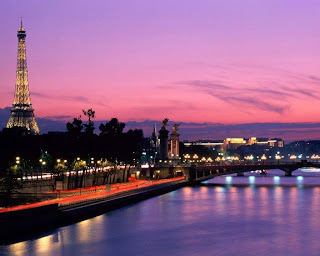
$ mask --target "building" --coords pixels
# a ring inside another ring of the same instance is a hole
[[[156,128],[156,124],[154,122],[154,126],[151,138],[151,143],[153,143],[153,147],[155,148],[157,152],[159,152],[160,142],[160,140],[158,136]]]
[[[223,145],[223,149],[225,150],[227,150],[232,149],[230,150],[236,149],[241,146],[247,145],[247,140],[243,138],[228,138],[224,140]]]
[[[265,138],[261,138],[251,137],[248,141],[248,145],[251,145],[255,144],[263,146],[276,147],[282,148],[284,145],[284,141],[280,138],[275,138],[271,139]]]
[[[204,146],[209,148],[213,148],[211,149],[216,150],[221,149],[221,148],[223,144],[223,140],[211,141],[213,140],[209,140],[207,141],[203,141],[187,142],[189,141],[184,142],[184,144],[186,147],[193,146]]]
[[[14,99],[9,120],[6,127],[8,129],[14,128],[15,129],[19,128],[23,129],[27,129],[29,133],[34,134],[39,134],[40,132],[34,116],[34,110],[31,103],[30,96],[28,78],[27,62],[26,53],[26,42],[25,44],[26,32],[22,25],[22,19],[21,22],[21,26],[19,30],[17,35],[18,39],[18,53],[17,62],[16,81]]]
[[[284,147],[284,141],[280,138],[268,139],[270,138],[263,138],[251,137],[250,139],[240,138],[226,138],[225,140],[217,141],[204,141],[188,142],[184,142],[184,146],[198,145],[207,147],[212,148],[215,150],[234,150],[241,146],[252,145],[266,146],[271,148],[273,147],[277,147],[281,148]]]

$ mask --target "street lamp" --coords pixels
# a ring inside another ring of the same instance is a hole
[[[295,155],[291,155],[290,157],[290,161],[291,159],[294,163],[296,161],[294,160],[298,157]]]
[[[316,161],[320,159],[320,156],[317,154],[313,154],[311,157],[312,160],[316,160]]]
[[[231,156],[230,160],[231,160],[234,165],[234,161],[238,161],[239,159],[239,157],[235,156]]]
[[[190,157],[190,156],[191,155],[187,154],[183,157],[188,161],[189,161]]]
[[[94,183],[95,187],[95,191],[96,193],[97,179],[97,167],[98,169],[98,173],[99,171],[99,167],[101,163],[101,161],[99,160],[96,161],[95,170],[94,168],[95,172],[94,180],[95,178]]]
[[[252,161],[254,157],[252,156],[254,155],[251,155],[243,157],[246,159],[244,160]]]
[[[193,160],[197,162],[199,157],[197,156],[199,155],[195,154],[193,155],[193,159],[194,159],[196,160]]]
[[[42,162],[43,167],[47,164],[45,163],[47,162],[43,161]],[[43,178],[43,172],[41,170],[41,181]]]

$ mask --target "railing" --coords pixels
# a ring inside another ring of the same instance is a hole
[[[177,181],[171,182],[170,181],[152,186],[153,187],[147,186],[149,187],[138,187],[135,189],[124,191],[114,194],[107,195],[99,197],[82,200],[68,203],[60,204],[59,206],[59,210],[67,210],[73,208],[79,207],[100,202],[113,200],[126,197],[127,196],[132,195],[146,191],[152,191],[170,185],[179,184],[177,183],[185,182],[185,180],[181,181],[181,180]]]

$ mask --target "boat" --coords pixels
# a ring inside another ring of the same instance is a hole
[[[258,173],[262,175],[264,175],[268,174],[268,171],[266,170],[257,170],[255,171],[250,171],[253,173]]]
[[[268,172],[267,170],[259,170],[259,172],[261,175],[265,175],[269,173]]]

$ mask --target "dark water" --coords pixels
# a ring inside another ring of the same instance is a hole
[[[197,187],[188,187],[160,196],[72,225],[60,228],[43,237],[7,246],[0,247],[0,255],[44,255],[48,256],[73,255],[225,255],[320,255],[320,186],[305,186],[312,184],[320,184],[320,178],[319,173],[299,173],[294,177],[281,177],[282,173],[275,172],[275,178],[269,174],[265,178],[260,175],[241,177],[231,177],[222,177],[211,180],[203,186]],[[222,186],[212,186],[212,183],[226,183]],[[231,184],[248,184],[245,186],[235,186]],[[266,186],[256,186],[265,183],[270,185]]]

